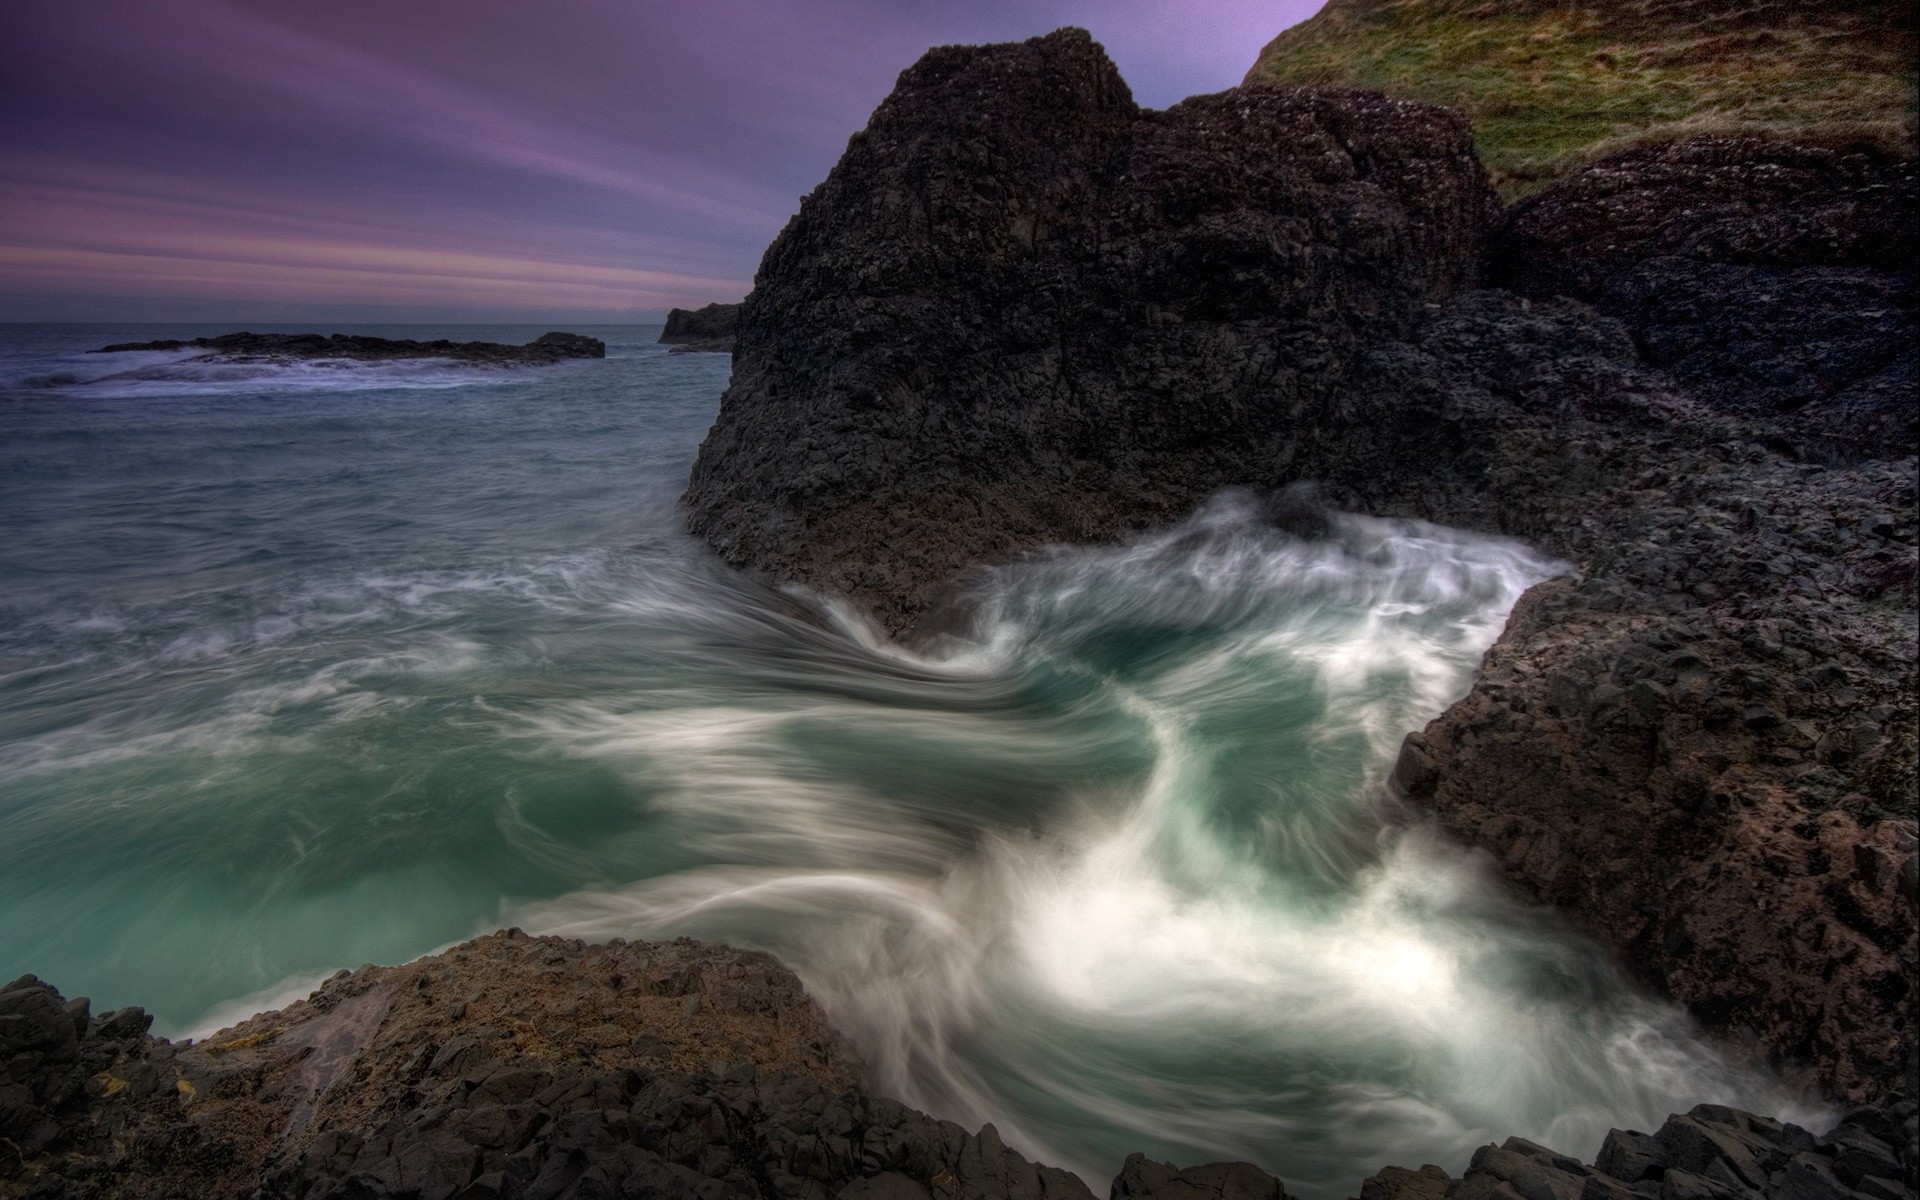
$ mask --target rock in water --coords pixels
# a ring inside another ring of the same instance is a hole
[[[731,352],[735,344],[740,304],[710,303],[697,310],[673,308],[669,312],[658,342],[675,346],[675,352]]]
[[[249,361],[284,359],[347,359],[373,361],[412,359],[443,359],[487,365],[546,365],[574,358],[604,358],[606,352],[603,340],[567,332],[549,332],[524,345],[472,341],[389,339],[364,335],[255,333],[245,331],[187,340],[173,339],[107,345],[94,353],[202,349],[204,360]]]
[[[731,562],[858,602],[895,632],[907,632],[968,566],[1052,542],[1092,542],[1184,515],[1212,490],[1316,481],[1336,505],[1519,535],[1570,561],[1580,574],[1528,593],[1470,695],[1409,743],[1396,775],[1402,794],[1496,857],[1520,889],[1557,905],[1706,1023],[1848,1097],[1880,1095],[1914,1070],[1915,505],[1912,281],[1878,261],[1911,244],[1912,170],[1778,143],[1713,139],[1603,161],[1504,215],[1492,199],[1456,114],[1361,93],[1243,89],[1142,113],[1100,49],[1075,30],[1020,44],[934,50],[913,67],[768,252],[743,314],[732,383],[686,494],[689,524]],[[1516,290],[1474,290],[1480,262]]]
[[[1405,334],[1428,308],[1473,279],[1491,194],[1456,113],[1362,94],[1249,89],[1190,99],[1164,112],[1142,112],[1107,56],[1083,31],[1069,29],[1019,44],[934,49],[913,66],[767,252],[741,318],[732,380],[685,497],[691,526],[731,562],[854,599],[896,631],[907,628],[964,568],[1052,542],[1097,540],[1181,515],[1222,484],[1278,478],[1291,425],[1326,398],[1361,345]]]

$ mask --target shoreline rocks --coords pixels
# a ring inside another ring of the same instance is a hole
[[[735,347],[739,312],[742,306],[738,303],[708,303],[698,310],[670,309],[658,342],[674,346],[672,353],[705,352],[731,353]]]
[[[245,362],[308,359],[346,359],[368,361],[415,359],[443,359],[485,365],[547,365],[574,358],[605,358],[606,350],[603,340],[572,333],[549,332],[522,346],[488,342],[455,342],[444,339],[424,341],[353,335],[258,333],[242,332],[188,340],[172,339],[107,345],[92,353],[200,349],[208,352],[201,360]]]
[[[1093,1200],[1082,1179],[1009,1150],[991,1124],[973,1133],[871,1093],[856,1057],[788,972],[768,956],[690,941],[585,943],[507,930],[404,965],[339,972],[305,1000],[256,1016],[194,1044],[149,1037],[150,1018],[136,1007],[99,1015],[30,975],[0,988],[0,1197],[309,1200],[388,1197],[446,1200],[603,1200],[614,1197],[801,1200]],[[1653,1135],[1614,1130],[1592,1165],[1519,1138],[1481,1148],[1460,1180],[1435,1167],[1383,1169],[1359,1185],[1363,1200],[1910,1200],[1919,1157],[1913,1100],[1854,1110],[1826,1135],[1709,1104],[1670,1119]],[[1177,1167],[1131,1155],[1109,1191],[1128,1200],[1283,1200],[1284,1183],[1246,1162]]]
[[[1146,114],[1085,33],[1066,31],[1011,46],[937,48],[914,66],[770,248],[742,313],[733,379],[684,497],[689,528],[736,566],[853,601],[903,638],[925,620],[964,619],[968,570],[1050,544],[1104,541],[1177,518],[1228,485],[1274,493],[1310,481],[1331,505],[1519,536],[1575,564],[1579,575],[1529,592],[1468,696],[1408,743],[1396,776],[1402,796],[1496,858],[1515,887],[1562,910],[1714,1031],[1835,1095],[1864,1100],[1915,1073],[1916,511],[1916,292],[1907,247],[1920,217],[1913,167],[1755,140],[1705,138],[1598,162],[1507,212],[1494,201],[1457,113],[1353,92],[1243,88]]]

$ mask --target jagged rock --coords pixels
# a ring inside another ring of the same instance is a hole
[[[1146,1158],[1143,1154],[1137,1153],[1128,1156],[1110,1191],[1111,1200],[1288,1200],[1282,1181],[1245,1162],[1218,1162],[1182,1169]]]
[[[736,338],[740,304],[710,303],[697,310],[674,308],[669,311],[658,342],[675,346],[673,353],[688,352],[732,352]]]
[[[1022,1158],[987,1124],[976,1135],[869,1092],[858,1061],[787,971],[768,957],[695,942],[587,944],[508,930],[399,967],[339,972],[306,1000],[250,1019],[194,1045],[148,1037],[145,1012],[127,1008],[76,1033],[75,1007],[30,975],[0,990],[0,1026],[14,1051],[0,1060],[0,1197],[341,1200],[351,1197],[480,1198],[698,1197],[723,1200],[1093,1200],[1077,1176]],[[1437,1167],[1383,1169],[1360,1186],[1362,1200],[1805,1200],[1913,1200],[1920,1105],[1900,1097],[1849,1112],[1826,1137],[1761,1116],[1703,1104],[1651,1134],[1613,1130],[1593,1166],[1521,1138],[1482,1148],[1459,1181]],[[1109,1189],[1114,1200],[1286,1200],[1282,1181],[1245,1162],[1178,1167],[1132,1154]]]
[[[296,359],[348,359],[374,361],[426,358],[437,358],[488,365],[547,365],[574,358],[605,358],[605,343],[599,339],[560,331],[546,333],[526,344],[517,346],[490,342],[455,342],[445,339],[423,341],[340,334],[336,335],[263,333],[242,332],[187,340],[173,339],[108,345],[93,352],[166,351],[193,348],[209,352],[191,361],[250,361]]]
[[[317,1198],[379,1196],[498,1198],[635,1196],[788,1198],[930,1196],[976,1200],[1092,1200],[1072,1174],[1032,1163],[1005,1147],[990,1124],[976,1135],[869,1093],[860,1082],[860,1062],[787,972],[769,957],[691,942],[588,945],[507,931],[404,966],[338,973],[306,1001],[252,1018],[197,1045],[174,1046],[145,1036],[147,1014],[130,1009],[90,1023],[83,1039],[58,992],[29,976],[0,992],[0,1032],[17,1051],[0,1060],[0,1197]]]
[[[1097,540],[1178,516],[1229,482],[1281,481],[1288,433],[1299,413],[1323,403],[1361,346],[1405,334],[1433,304],[1472,280],[1491,194],[1456,113],[1362,93],[1253,89],[1196,97],[1163,112],[1140,111],[1106,54],[1081,30],[1065,30],[1020,44],[934,49],[913,66],[767,252],[741,317],[732,381],[685,496],[690,526],[731,562],[853,599],[896,631],[909,627],[964,568],[1051,542]]]
[[[1255,90],[1195,98],[1158,115],[1138,112],[1104,55],[1081,34],[1064,32],[1018,45],[936,50],[915,66],[771,248],[743,313],[734,377],[687,492],[689,525],[730,561],[853,600],[900,633],[945,596],[937,622],[964,619],[963,569],[1049,541],[1094,541],[1179,516],[1214,489],[1316,482],[1335,505],[1517,535],[1567,559],[1579,574],[1528,593],[1469,696],[1408,745],[1395,776],[1403,795],[1494,856],[1520,889],[1560,907],[1708,1025],[1849,1097],[1876,1095],[1913,1070],[1915,925],[1915,467],[1913,451],[1912,289],[1878,267],[1914,236],[1912,169],[1776,143],[1716,139],[1636,152],[1586,170],[1500,217],[1449,113],[1358,94]],[[1527,295],[1469,288],[1484,222],[1503,229],[1486,259]]]

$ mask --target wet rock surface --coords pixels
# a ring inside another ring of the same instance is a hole
[[[205,361],[249,361],[303,359],[346,359],[372,361],[411,359],[443,359],[487,365],[546,365],[574,358],[605,358],[605,345],[602,340],[568,332],[549,332],[522,346],[485,342],[455,342],[445,339],[426,341],[355,335],[255,333],[245,331],[211,337],[111,344],[94,352],[205,350]]]
[[[674,308],[669,311],[658,342],[675,346],[673,352],[731,352],[734,348],[741,304],[710,303],[697,310]]]
[[[1048,543],[1100,541],[1179,517],[1220,487],[1282,493],[1309,481],[1335,506],[1518,535],[1566,559],[1570,575],[1528,593],[1470,695],[1408,744],[1396,775],[1400,794],[1491,855],[1519,889],[1559,907],[1712,1029],[1837,1096],[1872,1098],[1915,1071],[1916,505],[1912,166],[1768,141],[1707,139],[1619,155],[1502,212],[1491,199],[1452,113],[1356,93],[1253,89],[1142,114],[1097,46],[1065,31],[1021,45],[934,51],[914,67],[772,247],[743,311],[735,374],[686,494],[689,524],[732,563],[854,601],[899,635],[965,619],[966,569]]]
[[[506,931],[403,966],[339,973],[307,999],[188,1044],[153,1038],[139,1008],[98,1015],[29,975],[0,989],[0,1197],[328,1198],[656,1198],[870,1200],[1092,1200],[1081,1179],[1010,1151],[990,1124],[974,1134],[870,1093],[856,1057],[822,1019],[793,976],[767,957],[689,941],[595,945]],[[1851,1112],[1826,1135],[1710,1104],[1670,1118],[1654,1135],[1613,1130],[1590,1165],[1519,1138],[1481,1148],[1460,1180],[1435,1167],[1384,1169],[1360,1185],[1361,1200],[1909,1200],[1916,1181],[1916,1104],[1900,1097]],[[1132,1154],[1110,1186],[1114,1200],[1284,1200],[1284,1183],[1246,1162],[1177,1167]]]
[[[990,1125],[974,1134],[865,1091],[857,1058],[823,1020],[794,977],[768,957],[694,942],[585,944],[509,931],[404,966],[341,972],[307,1000],[254,1018],[192,1045],[147,1037],[148,1016],[134,1009],[88,1019],[85,1001],[67,1002],[48,985],[27,976],[0,993],[0,1196],[77,1200],[83,1197],[236,1197],[601,1198],[944,1197],[1090,1200],[1091,1192],[1072,1174],[1030,1163],[1004,1145]]]

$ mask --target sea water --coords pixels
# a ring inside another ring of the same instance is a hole
[[[1476,1144],[1517,1133],[1590,1158],[1609,1125],[1646,1127],[1704,1100],[1813,1117],[1776,1083],[1704,1045],[1681,1014],[1624,982],[1601,950],[1503,891],[1481,858],[1390,803],[1384,783],[1400,741],[1461,695],[1522,590],[1566,568],[1515,542],[1417,523],[1344,515],[1313,540],[1285,534],[1233,495],[1125,546],[1061,548],[976,575],[976,626],[926,647],[899,647],[833,600],[774,590],[728,571],[682,534],[674,504],[728,376],[725,355],[668,355],[650,327],[578,328],[608,341],[608,358],[514,370],[425,362],[200,364],[189,351],[86,354],[103,343],[226,332],[226,327],[7,326],[0,337],[0,977],[31,971],[102,1008],[138,1002],[177,1037],[297,999],[335,968],[402,961],[506,924],[588,938],[693,935],[771,951],[793,968],[866,1058],[879,1090],[973,1128],[990,1120],[1025,1153],[1104,1182],[1131,1149],[1184,1164],[1231,1157],[1263,1163],[1303,1197],[1342,1197],[1384,1162],[1462,1169]],[[339,331],[525,342],[543,328],[390,326]]]

